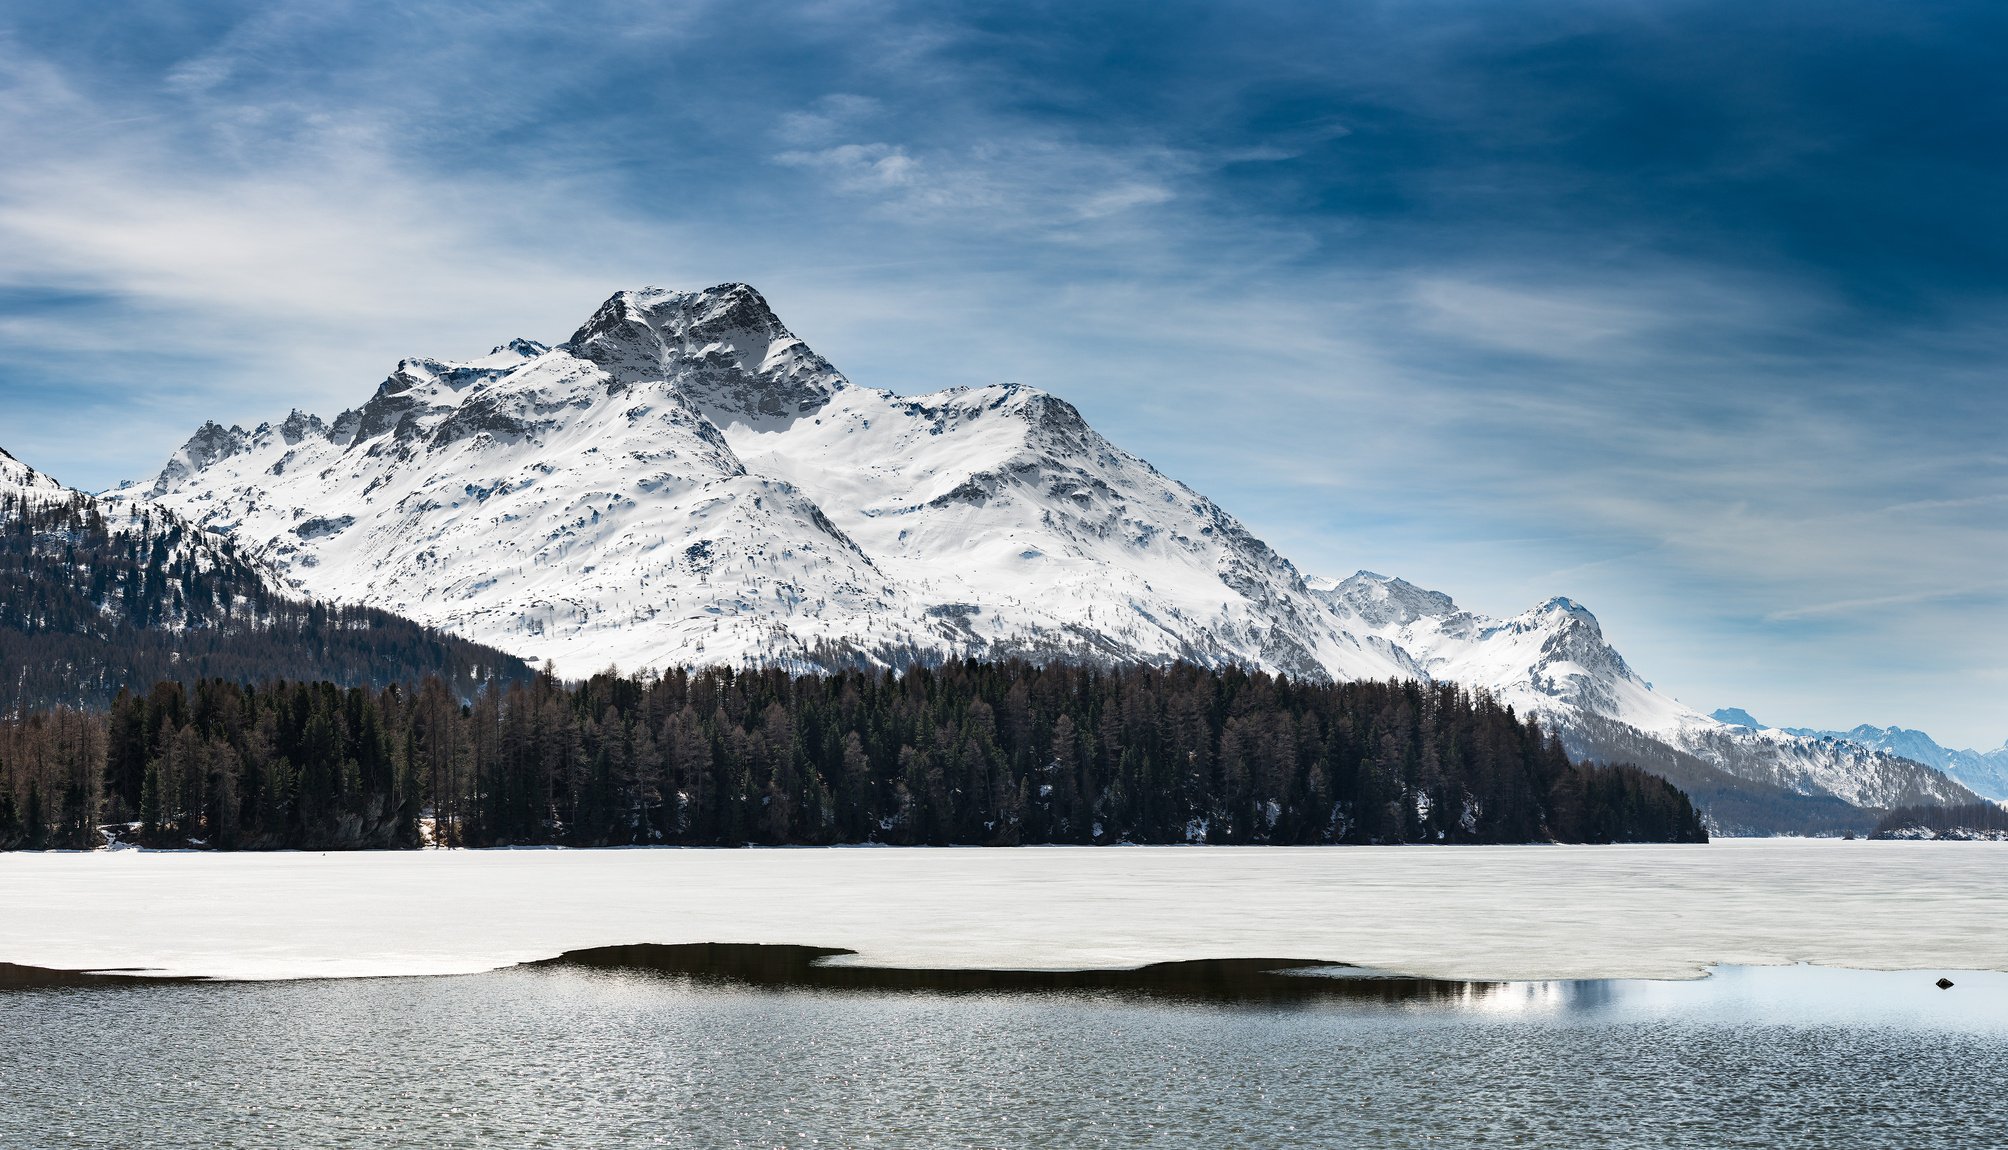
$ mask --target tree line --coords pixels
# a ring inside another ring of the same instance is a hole
[[[1690,798],[1712,833],[1726,835],[1789,835],[1833,837],[1869,833],[1881,811],[1860,807],[1832,795],[1796,793],[1782,785],[1732,774],[1714,763],[1670,746],[1618,720],[1579,710],[1558,733],[1570,755],[1580,760],[1633,763],[1670,782]]]
[[[489,686],[465,700],[435,676],[414,687],[346,688],[327,682],[162,681],[145,693],[121,692],[105,712],[55,708],[0,722],[0,848],[96,847],[104,824],[129,842],[222,849],[396,848],[429,845],[1219,843],[1244,844],[1706,841],[1690,801],[1670,784],[1633,767],[1574,764],[1547,730],[1487,697],[1446,683],[1310,683],[1258,672],[1190,666],[1102,668],[960,661],[904,671],[814,674],[716,669],[562,683],[550,674]]]
[[[1907,839],[1930,838],[1965,839],[2008,839],[2008,809],[1992,801],[1968,804],[1904,806],[1891,809],[1877,822],[1869,837],[1876,839]]]

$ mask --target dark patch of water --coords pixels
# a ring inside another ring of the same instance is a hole
[[[697,944],[640,944],[576,950],[534,965],[648,973],[762,988],[862,992],[921,992],[938,994],[1096,992],[1163,998],[1252,1003],[1339,1000],[1382,1002],[1453,1002],[1495,990],[1503,983],[1420,978],[1301,958],[1240,958],[1162,962],[1133,968],[1084,970],[897,968],[829,962],[857,953],[846,949],[790,945],[701,943]]]
[[[556,963],[473,976],[250,983],[89,982],[0,995],[0,1147],[368,1147],[385,1150],[485,1147],[775,1146],[992,1147],[1976,1147],[2005,1145],[2002,1094],[2008,1075],[2008,1027],[1953,1025],[2004,991],[2000,977],[1954,975],[1955,990],[1938,991],[1924,972],[1868,975],[1794,968],[1687,983],[1510,984],[1463,999],[1249,1001],[1089,987],[1035,992],[818,987],[719,977],[683,955],[684,971]]]

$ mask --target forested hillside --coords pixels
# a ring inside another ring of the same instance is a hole
[[[1696,756],[1678,750],[1627,725],[1592,714],[1579,713],[1557,733],[1572,756],[1587,761],[1633,763],[1668,781],[1690,798],[1713,833],[1723,835],[1771,835],[1834,836],[1869,833],[1883,810],[1857,806],[1831,795],[1800,793],[1774,782],[1736,775]]]
[[[1912,806],[1891,810],[1876,824],[1870,837],[1882,839],[2008,840],[2008,809],[1991,801],[1953,806]]]
[[[31,499],[0,492],[0,714],[56,705],[103,707],[125,686],[159,681],[315,679],[379,686],[437,676],[456,694],[468,698],[490,677],[527,679],[531,671],[513,656],[427,628],[381,610],[307,603],[274,591],[266,573],[225,540],[154,509],[108,516],[89,495]]]
[[[469,705],[437,679],[414,690],[309,684],[163,683],[143,696],[122,693],[105,715],[59,710],[0,725],[0,843],[12,846],[95,846],[97,823],[136,822],[139,842],[235,848],[538,844],[700,844],[881,842],[898,844],[1702,841],[1706,835],[1684,794],[1634,768],[1576,766],[1547,733],[1487,699],[1441,683],[1308,684],[1265,674],[1178,667],[1109,669],[953,662],[937,669],[811,676],[718,670],[640,678],[603,675],[570,689],[547,676],[483,692]]]

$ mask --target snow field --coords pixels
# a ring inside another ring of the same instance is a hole
[[[1691,978],[1718,964],[2008,971],[2008,844],[1729,840],[1704,846],[647,850],[229,854],[136,852],[0,855],[0,961],[66,969],[143,968],[166,974],[242,979],[469,974],[593,946],[643,942],[794,943],[855,949],[860,963],[911,967],[1088,968],[1196,958],[1303,957],[1434,977],[1480,979]]]

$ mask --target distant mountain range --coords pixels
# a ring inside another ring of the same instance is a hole
[[[1997,800],[2008,800],[2008,743],[1989,751],[1944,748],[1925,732],[1893,726],[1881,727],[1865,724],[1843,731],[1799,727],[1775,728],[1792,736],[1841,741],[1886,752],[1939,769],[1982,796]],[[1740,707],[1715,710],[1711,717],[1730,725],[1757,731],[1771,730]]]
[[[471,362],[405,359],[362,405],[327,419],[299,412],[252,430],[206,423],[154,477],[104,494],[109,509],[165,509],[258,556],[305,595],[384,609],[579,676],[601,669],[725,663],[807,669],[923,663],[954,657],[1240,664],[1315,680],[1432,678],[1480,687],[1558,730],[1578,755],[1628,758],[1685,783],[1727,832],[1867,828],[1870,809],[1975,798],[1940,770],[1882,746],[1720,722],[1657,692],[1609,645],[1589,609],[1559,597],[1505,621],[1464,612],[1446,595],[1373,573],[1310,580],[1215,503],[1104,439],[1063,399],[1013,384],[905,396],[855,385],[791,333],[747,284],[697,291],[618,292],[561,345],[516,339]]]
[[[1402,649],[1428,676],[1474,685],[1557,728],[1574,753],[1584,757],[1633,761],[1682,782],[1727,830],[1774,829],[1813,831],[1860,829],[1860,816],[1830,803],[1806,803],[1805,799],[1832,799],[1853,809],[1970,801],[1968,789],[1928,766],[1881,747],[1726,724],[1654,690],[1605,639],[1596,616],[1580,604],[1559,596],[1508,620],[1496,620],[1461,609],[1446,595],[1368,571],[1345,580],[1311,579],[1309,586],[1354,632]],[[1744,813],[1733,818],[1702,796],[1720,792]]]

